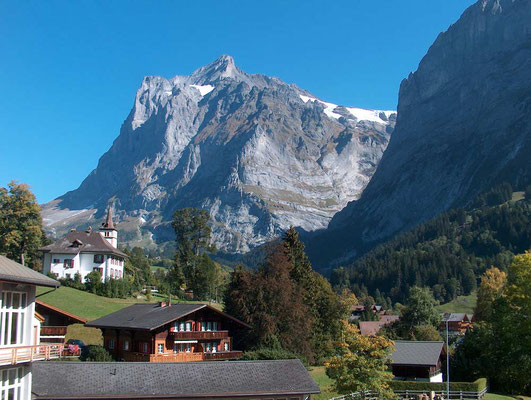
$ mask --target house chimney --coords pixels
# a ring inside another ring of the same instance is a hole
[[[162,308],[167,306],[167,303],[165,301],[161,301],[160,303],[159,301],[159,306]]]

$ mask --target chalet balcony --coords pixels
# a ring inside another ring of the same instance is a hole
[[[61,356],[61,352],[64,344],[56,343],[54,344],[44,344],[32,346],[21,346],[0,348],[0,366],[13,365],[20,363],[25,363],[29,362],[47,360],[59,358]]]
[[[65,326],[41,326],[40,331],[41,338],[43,336],[65,336],[67,332],[67,327]]]
[[[228,352],[204,353],[200,352],[192,353],[176,353],[154,354],[149,354],[133,352],[125,353],[123,356],[126,361],[153,362],[182,362],[201,361],[224,360],[233,360],[241,358],[243,351],[226,351]]]
[[[222,339],[226,338],[230,335],[227,330],[221,331],[175,331],[173,327],[169,330],[172,333],[175,340],[194,340],[217,339]]]

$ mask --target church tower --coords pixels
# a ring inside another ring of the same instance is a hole
[[[111,209],[109,206],[107,215],[106,220],[103,224],[102,222],[102,227],[100,228],[101,234],[113,247],[117,248],[117,235],[118,235],[117,231],[114,226],[114,224],[112,218],[112,214]]]

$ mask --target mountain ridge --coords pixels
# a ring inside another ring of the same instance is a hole
[[[107,206],[112,206],[124,232],[125,243],[149,245],[174,240],[169,222],[174,211],[179,208],[192,206],[207,209],[212,216],[214,241],[221,250],[229,252],[244,252],[273,238],[292,225],[309,230],[325,227],[333,214],[359,195],[372,175],[391,134],[396,116],[392,111],[370,110],[340,106],[320,100],[307,91],[265,75],[245,73],[236,66],[232,57],[225,55],[186,76],[178,75],[168,79],[157,76],[146,76],[138,89],[133,107],[111,147],[99,160],[98,165],[76,189],[42,206],[46,230],[59,236],[71,228],[82,228],[98,222]]]

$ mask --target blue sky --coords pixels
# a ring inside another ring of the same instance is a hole
[[[400,81],[417,68],[419,62],[439,33],[456,21],[473,0],[431,0],[259,1],[105,1],[10,1],[0,0],[0,76],[2,83],[0,98],[0,186],[6,186],[11,179],[30,184],[39,202],[45,202],[76,188],[97,164],[98,158],[110,147],[133,104],[135,93],[145,75],[171,76],[188,73],[224,54],[232,54],[237,65],[246,72],[267,74],[297,85],[330,102],[366,108],[395,109]]]

